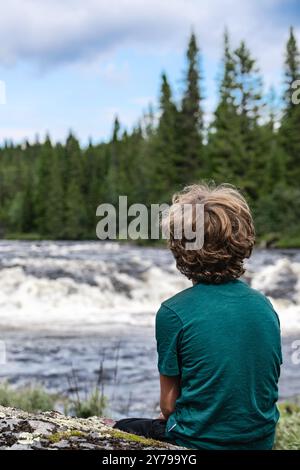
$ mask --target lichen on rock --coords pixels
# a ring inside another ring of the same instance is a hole
[[[58,449],[67,450],[75,449],[84,450],[131,450],[140,449],[144,450],[161,449],[178,449],[181,448],[170,444],[127,433],[112,428],[114,421],[106,418],[93,417],[85,419],[66,416],[60,413],[52,411],[35,414],[31,414],[21,410],[10,408],[0,406],[0,449],[5,450],[32,450],[41,449],[54,450]]]

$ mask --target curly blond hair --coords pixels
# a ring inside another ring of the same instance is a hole
[[[195,184],[184,188],[181,192],[174,194],[172,199],[171,214],[174,206],[189,204],[193,205],[202,204],[204,212],[203,226],[204,230],[204,238],[203,245],[200,249],[190,250],[186,247],[188,240],[183,236],[178,239],[174,233],[174,217],[169,220],[169,246],[175,258],[178,270],[195,283],[201,282],[215,284],[224,283],[239,278],[245,271],[243,264],[245,258],[249,258],[255,242],[255,232],[251,212],[245,199],[239,191],[231,185],[225,184],[217,186],[213,184]],[[195,227],[195,214],[192,210],[189,223]]]

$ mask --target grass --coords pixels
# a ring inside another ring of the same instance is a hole
[[[300,450],[300,406],[296,404],[286,402],[280,404],[279,407],[281,416],[276,430],[275,450]]]
[[[6,233],[5,235],[5,239],[7,240],[11,240],[32,241],[40,241],[44,239],[40,234],[36,233]]]
[[[90,393],[88,397],[84,400],[80,399],[77,399],[68,404],[67,405],[66,410],[67,414],[71,414],[81,418],[87,418],[93,416],[99,416],[99,417],[103,416],[107,405],[107,401],[105,397],[98,388],[94,388]]]
[[[13,407],[21,409],[28,412],[47,411],[53,410],[58,397],[47,392],[43,388],[39,386],[35,386],[25,387],[18,389],[14,389],[6,383],[0,384],[0,405],[9,407]]]
[[[40,386],[31,386],[15,389],[6,382],[0,384],[0,405],[7,407],[14,407],[31,413],[49,411],[57,409],[57,403],[63,403],[65,414],[83,418],[87,418],[91,416],[103,416],[107,403],[106,399],[99,389],[95,387],[87,396],[85,400],[80,399],[79,396],[75,400],[66,398],[57,394],[51,394],[45,390]]]
[[[256,246],[259,247],[266,248],[289,249],[295,249],[300,248],[300,237],[298,233],[294,234],[290,234],[286,236],[284,234],[276,233],[272,233],[270,232],[256,237]]]
[[[281,249],[291,249],[300,248],[300,236],[298,235],[294,235],[296,236],[284,237],[280,238],[275,244],[275,247]]]

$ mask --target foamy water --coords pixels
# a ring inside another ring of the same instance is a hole
[[[84,330],[99,331],[104,328],[115,325],[153,325],[155,313],[163,300],[188,287],[190,283],[176,270],[174,261],[166,249],[149,249],[111,243],[96,242],[84,243],[60,243],[48,242],[38,243],[0,242],[0,327],[7,329],[21,329],[61,331]],[[246,278],[253,287],[263,292],[269,297],[280,317],[283,335],[291,334],[300,331],[300,265],[298,252],[277,252],[265,250],[257,252],[247,264]]]
[[[252,287],[259,290],[268,296],[279,316],[281,324],[282,334],[287,335],[292,335],[300,332],[300,262],[293,261],[294,257],[298,260],[298,255],[290,258],[283,255],[284,257],[274,260],[274,263],[263,266],[252,274],[250,283]]]

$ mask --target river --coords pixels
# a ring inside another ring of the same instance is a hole
[[[154,318],[160,302],[191,284],[177,271],[171,255],[166,249],[138,247],[114,242],[34,242],[0,241],[0,339],[6,347],[6,361],[0,368],[0,380],[7,380],[15,386],[39,382],[50,391],[73,397],[75,387],[83,398],[100,379],[110,403],[108,413],[117,418],[128,415],[153,416],[157,413],[159,392],[154,335]],[[300,395],[300,365],[296,353],[297,341],[300,337],[300,250],[256,250],[247,264],[245,279],[254,287],[265,293],[271,300],[280,317],[284,360],[280,381],[280,398],[284,399]]]

